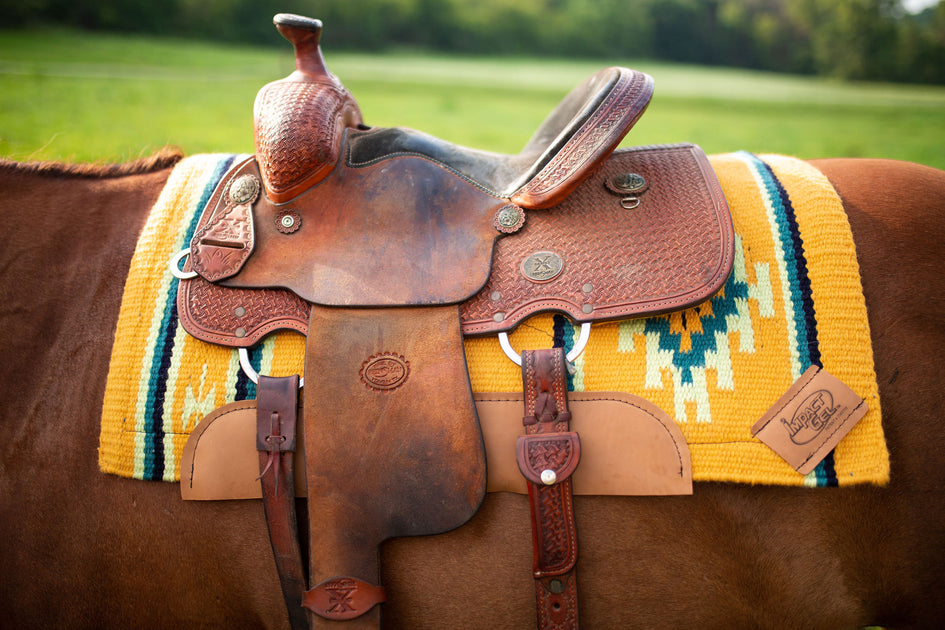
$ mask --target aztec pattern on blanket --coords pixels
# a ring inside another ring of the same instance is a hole
[[[824,176],[808,164],[792,158],[735,153],[710,158],[733,213],[737,249],[734,271],[719,295],[694,308],[669,315],[593,325],[589,346],[577,361],[568,387],[576,391],[624,391],[646,398],[664,409],[681,427],[691,450],[694,479],[810,486],[887,483],[889,472],[865,305],[850,229],[838,197]],[[100,464],[103,471],[141,479],[179,480],[179,459],[188,434],[205,414],[228,401],[255,398],[255,387],[240,371],[236,352],[192,339],[177,323],[175,300],[177,281],[167,271],[167,259],[189,242],[202,206],[235,157],[215,155],[187,158],[177,168],[152,213],[134,255],[119,318],[103,412]],[[822,366],[867,400],[870,411],[812,473],[803,477],[749,433],[749,428],[811,364]],[[465,341],[473,391],[517,391],[521,386],[520,370],[503,355],[496,338],[473,338]],[[250,353],[251,361],[261,373],[280,375],[300,372],[304,348],[303,336],[289,332],[271,335]],[[516,349],[573,345],[578,329],[561,315],[539,315],[523,323],[510,337]]]

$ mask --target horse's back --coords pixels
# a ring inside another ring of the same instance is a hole
[[[6,239],[0,251],[0,326],[0,428],[4,439],[0,451],[0,614],[11,627],[283,627],[286,617],[259,502],[182,503],[176,484],[127,480],[100,473],[96,463],[102,400],[124,277],[142,224],[168,175],[167,169],[109,178],[53,176],[0,167],[0,210]],[[691,497],[576,497],[580,546],[581,619],[587,627],[851,627],[875,623],[895,627],[945,626],[945,499],[941,495],[945,455],[939,349],[945,344],[941,313],[945,292],[939,266],[945,258],[945,172],[903,163],[879,161],[816,161],[844,199],[857,245],[869,316],[892,469],[890,484],[817,490],[699,483]],[[521,628],[534,624],[528,504],[524,496],[491,494],[470,524],[442,536],[393,540],[382,546],[387,625],[412,628],[457,627]]]

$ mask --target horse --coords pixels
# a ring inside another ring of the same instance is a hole
[[[176,484],[130,480],[99,472],[95,457],[104,388],[124,278],[140,229],[180,153],[167,149],[148,159],[114,167],[0,161],[0,210],[3,222],[0,358],[0,615],[8,627],[137,628],[285,628],[287,621],[260,501],[182,502]],[[869,159],[813,160],[842,197],[855,240],[867,306],[891,466],[890,483],[819,490],[697,481],[692,496],[656,497],[578,496],[574,501],[580,540],[581,621],[590,628],[752,627],[854,628],[875,625],[891,628],[933,628],[945,625],[945,401],[939,350],[945,345],[945,282],[938,266],[945,257],[945,172],[911,163]],[[524,628],[535,624],[529,565],[531,551],[527,497],[494,492],[468,524],[442,535],[388,540],[379,551],[388,600],[383,608],[384,628]]]

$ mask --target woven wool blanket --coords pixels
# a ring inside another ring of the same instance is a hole
[[[838,196],[822,173],[798,159],[741,152],[710,157],[731,209],[736,236],[735,270],[719,294],[692,309],[656,317],[595,324],[586,350],[577,360],[568,387],[574,391],[620,391],[643,397],[666,411],[679,425],[690,447],[694,480],[817,486],[888,482],[889,471],[867,317],[851,231]],[[149,217],[134,254],[126,284],[113,347],[103,409],[99,461],[102,471],[140,479],[178,481],[180,456],[189,433],[206,414],[230,401],[255,398],[255,387],[240,370],[236,351],[195,340],[179,326],[175,303],[178,281],[168,272],[168,259],[189,244],[200,214],[217,182],[240,155],[201,155],[184,159],[175,169]],[[812,473],[802,476],[751,434],[749,429],[810,365],[822,366],[868,402],[869,412]],[[474,392],[513,392],[521,390],[521,370],[507,359],[494,338],[469,338],[464,343]],[[257,371],[276,376],[302,372],[304,337],[292,331],[273,334],[249,353]],[[544,314],[528,319],[510,335],[514,348],[572,347],[578,328],[561,315]]]

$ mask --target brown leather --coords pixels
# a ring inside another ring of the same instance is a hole
[[[261,489],[270,541],[287,609],[291,629],[306,630],[309,622],[302,606],[302,600],[307,584],[298,535],[295,507],[294,474],[294,456],[299,377],[295,376],[275,378],[260,376],[257,388],[257,443]]]
[[[264,195],[253,206],[255,229],[255,250],[236,275],[222,281],[225,285],[249,288],[282,286],[309,302],[330,306],[382,306],[440,304],[461,302],[479,291],[489,276],[494,241],[500,234],[493,226],[494,214],[508,202],[491,196],[440,165],[416,156],[401,156],[367,167],[351,168],[341,161],[330,177],[288,205],[300,218],[301,226],[290,234],[279,230],[285,207],[275,205]]]
[[[583,462],[573,475],[572,492],[578,495],[642,496],[685,495],[692,493],[692,475],[689,451],[681,431],[666,413],[644,399],[628,394],[613,392],[569,392],[572,429],[581,435]],[[186,442],[181,458],[181,495],[184,500],[260,499],[257,457],[253,442],[256,423],[256,401],[240,401],[225,405],[209,414],[197,425]],[[520,393],[481,393],[474,396],[486,451],[488,492],[509,492],[527,494],[527,484],[518,466],[514,450],[509,448],[519,437],[523,397]],[[295,487],[297,497],[306,497],[304,440],[297,441]]]
[[[274,19],[277,29],[294,45],[296,57],[296,71],[284,79],[264,86],[258,94],[254,106],[254,120],[256,155],[260,162],[263,180],[269,198],[276,203],[288,201],[325,178],[340,158],[342,133],[345,128],[361,125],[361,114],[356,102],[340,82],[325,67],[319,46],[322,25],[320,21],[280,13]]]
[[[529,213],[523,230],[496,241],[488,283],[461,307],[464,334],[481,334],[510,330],[528,316],[544,310],[560,310],[580,322],[648,315],[692,306],[712,296],[726,281],[734,258],[734,234],[725,199],[702,151],[691,144],[618,150],[597,173],[579,187],[563,204],[547,210]],[[185,330],[205,341],[234,346],[252,346],[274,329],[284,328],[307,332],[308,304],[290,291],[270,288],[248,290],[227,287],[198,278],[182,282],[178,295],[178,308]],[[564,262],[561,274],[546,282],[531,281],[522,274],[522,262],[534,253],[550,251]],[[606,185],[625,172],[640,174],[648,184],[645,191],[636,195],[640,205],[628,211],[619,204],[628,197],[614,194]],[[216,194],[208,205],[207,215],[219,198]],[[245,172],[240,165],[228,179]]]
[[[533,209],[549,208],[561,202],[601,163],[612,153],[646,109],[652,95],[654,84],[650,76],[624,68],[609,68],[595,74],[572,92],[538,130],[528,145],[546,145],[540,170],[533,175],[529,173],[523,176],[526,183],[511,196],[512,202],[524,208]],[[562,145],[547,142],[548,131],[557,131],[560,126],[555,120],[562,110],[566,112],[577,104],[581,112],[591,110],[589,115],[573,117],[570,123],[557,137],[566,139]],[[611,85],[604,89],[594,86],[605,81],[610,75],[616,75]],[[581,96],[587,93],[593,94],[599,100],[595,102],[581,102]]]
[[[604,161],[645,110],[652,94],[654,80],[646,74],[625,68],[611,67],[597,72],[569,93],[544,121],[518,155],[498,155],[452,144],[419,131],[405,128],[367,128],[350,133],[346,159],[351,166],[363,166],[397,155],[411,154],[423,156],[445,166],[491,194],[508,199],[523,209],[548,208],[560,202]]]
[[[304,405],[306,458],[312,583],[340,575],[378,584],[377,547],[387,538],[447,532],[467,521],[478,508],[486,488],[484,450],[467,377],[457,307],[369,309],[336,309],[313,305],[309,330],[318,330],[317,340],[307,344]]]
[[[252,252],[255,239],[252,206],[259,194],[259,179],[254,175],[240,176],[242,169],[238,168],[226,187],[219,187],[215,192],[217,197],[229,201],[222,211],[217,213],[196,232],[191,242],[191,263],[194,269],[200,269],[203,277],[212,282],[235,275]],[[255,188],[255,193],[243,195],[238,203],[233,201],[235,187],[239,189],[241,184],[247,184]]]
[[[386,601],[386,595],[383,588],[354,578],[344,577],[334,577],[320,583],[304,594],[304,606],[326,620],[345,621],[357,618],[369,611],[378,604]]]
[[[580,443],[577,434],[568,430],[571,417],[567,404],[566,358],[562,348],[527,350],[522,353],[522,366],[525,415],[523,419],[526,435],[519,438],[517,450],[519,467],[522,471],[542,471],[537,482],[527,473],[533,537],[533,574],[536,580],[536,596],[538,611],[538,626],[540,630],[574,629],[578,627],[577,583],[574,571],[577,560],[577,534],[572,501],[571,474],[580,461]],[[550,473],[550,479],[540,476]]]
[[[497,242],[493,258],[493,270],[485,287],[461,308],[464,334],[484,334],[510,330],[530,315],[551,310],[563,312],[576,322],[590,322],[649,315],[687,308],[708,299],[721,288],[730,273],[734,259],[734,233],[728,208],[720,187],[703,151],[692,144],[663,147],[642,147],[616,152],[600,169],[561,204],[547,210],[528,213],[524,229]],[[547,280],[527,278],[521,267],[529,258],[546,252],[561,262],[561,273]],[[607,185],[626,174],[640,174],[648,186],[642,193],[616,195]],[[638,205],[627,210],[624,201],[636,198]]]
[[[581,443],[576,432],[568,432],[559,434],[522,436],[517,440],[516,457],[520,472],[527,480],[535,484],[543,484],[541,477],[543,472],[550,469],[554,471],[556,479],[560,481],[570,478],[580,461],[581,453]]]

